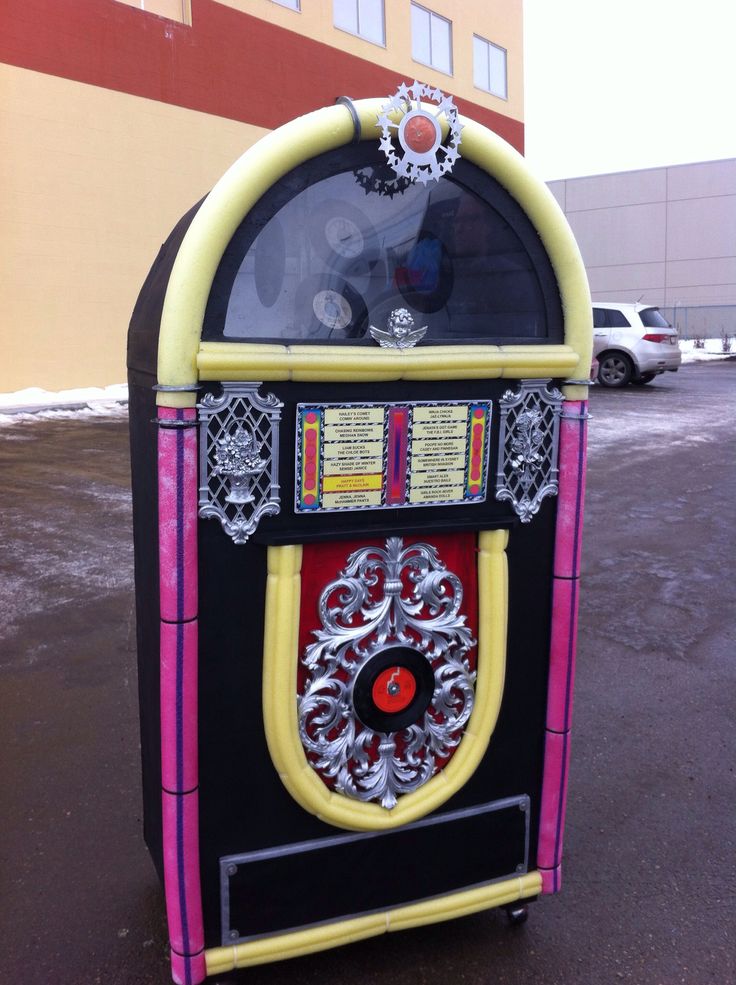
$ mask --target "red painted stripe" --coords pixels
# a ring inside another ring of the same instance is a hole
[[[0,61],[26,69],[139,96],[272,129],[297,116],[331,103],[342,93],[358,99],[392,93],[402,78],[397,73],[210,0],[192,0],[193,26],[188,27],[111,0],[5,0],[0,6]],[[460,98],[455,100],[461,112],[490,128],[523,152],[524,124]]]
[[[405,505],[406,497],[406,478],[408,466],[407,458],[408,436],[408,408],[390,408],[389,413],[387,463],[386,505],[395,506]]]

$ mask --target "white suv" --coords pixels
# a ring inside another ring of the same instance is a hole
[[[635,303],[596,302],[593,306],[594,355],[599,363],[598,382],[605,387],[622,387],[630,383],[642,385],[651,382],[655,376],[666,371],[677,372],[681,362],[677,330],[670,325],[656,307]]]

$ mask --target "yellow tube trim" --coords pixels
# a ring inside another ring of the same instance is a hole
[[[341,349],[334,357],[330,347],[282,347],[232,343],[233,354],[224,360],[211,342],[200,347],[201,329],[210,288],[226,246],[245,215],[272,184],[294,167],[319,154],[351,142],[354,134],[352,119],[346,107],[335,104],[292,121],[258,141],[226,172],[202,204],[185,236],[173,266],[163,306],[159,342],[158,382],[170,386],[192,385],[200,379],[364,380],[565,376],[585,380],[590,370],[592,343],[592,313],[589,290],[580,253],[561,209],[543,182],[533,176],[523,158],[501,138],[475,121],[463,118],[462,155],[493,176],[514,196],[536,227],[552,263],[560,292],[565,324],[565,346],[502,347],[486,346],[455,347],[452,358],[428,346],[408,353],[377,353],[371,349]],[[362,139],[375,139],[380,135],[375,121],[383,100],[371,99],[354,103],[360,120]],[[194,405],[193,393],[158,392],[157,399],[160,405],[177,407]],[[525,349],[517,362],[508,361],[508,349]],[[575,386],[575,399],[584,399],[587,388]],[[484,352],[481,363],[476,359],[478,350]],[[565,358],[560,358],[560,348],[566,348]]]
[[[358,917],[231,946],[205,950],[206,967],[208,976],[278,960],[306,955],[314,952],[347,944],[382,934],[458,918],[486,909],[501,906],[538,895],[543,885],[540,872],[532,872],[527,874],[480,887],[426,900],[363,917]]]
[[[589,387],[586,385],[572,384],[574,385],[567,385],[562,387],[563,397],[568,401],[583,401],[588,399],[589,393]]]
[[[301,547],[269,547],[264,640],[263,679],[264,729],[268,747],[275,768],[291,796],[305,809],[327,823],[349,830],[389,830],[423,817],[443,804],[469,780],[485,753],[499,714],[505,676],[508,582],[506,553],[508,532],[499,530],[481,532],[478,543],[478,666],[474,707],[464,736],[448,765],[419,789],[403,796],[391,811],[376,803],[362,803],[330,790],[308,763],[299,735],[297,709],[298,630],[300,613],[300,585]]]
[[[577,365],[578,354],[570,346],[437,346],[402,351],[351,347],[323,346],[282,346],[239,343],[210,343],[201,343],[197,358],[197,366],[201,380],[322,381],[387,381],[407,379],[461,379],[507,377],[520,378],[568,375]]]

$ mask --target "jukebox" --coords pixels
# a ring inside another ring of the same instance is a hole
[[[451,98],[416,82],[384,100],[345,100],[280,127],[251,148],[175,227],[150,272],[134,311],[128,340],[145,837],[164,884],[174,980],[197,983],[210,975],[502,905],[521,919],[526,901],[559,889],[569,747],[584,479],[587,380],[591,355],[591,307],[582,261],[561,211],[518,154],[486,128],[459,116]]]

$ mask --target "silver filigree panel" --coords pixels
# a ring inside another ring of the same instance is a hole
[[[262,395],[257,391],[261,383],[222,383],[222,394],[207,393],[198,405],[200,424],[200,466],[199,515],[203,518],[217,518],[236,544],[244,544],[257,527],[262,516],[279,514],[280,508],[278,473],[279,427],[282,404],[273,394]]]
[[[460,579],[446,568],[433,546],[418,541],[404,548],[402,539],[391,536],[382,547],[366,547],[351,554],[339,578],[326,586],[319,600],[320,628],[301,659],[307,673],[297,698],[300,735],[309,762],[329,787],[353,799],[377,802],[389,810],[396,805],[398,797],[420,787],[439,771],[459,744],[473,708],[475,675],[468,657],[475,643],[464,615],[459,615],[464,591]],[[435,685],[428,705],[415,722],[396,732],[379,731],[363,724],[356,713],[352,691],[359,673],[377,655],[394,646],[407,646],[428,663]]]
[[[496,480],[496,500],[509,502],[523,523],[528,523],[538,511],[543,499],[558,493],[558,461],[559,425],[563,396],[559,390],[548,387],[550,380],[521,380],[518,391],[507,390],[500,401],[500,429],[498,466]]]

